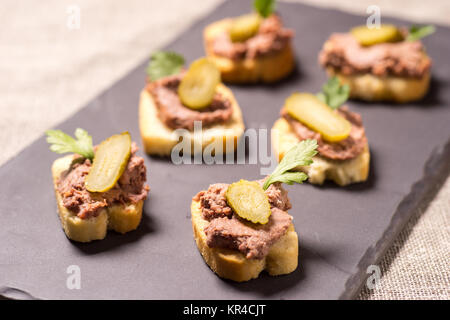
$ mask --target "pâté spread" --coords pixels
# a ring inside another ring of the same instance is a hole
[[[136,203],[146,198],[150,187],[146,183],[146,169],[143,158],[136,155],[138,148],[136,144],[132,143],[131,150],[131,154],[126,167],[123,173],[113,188],[105,192],[89,192],[85,186],[85,180],[92,166],[91,160],[87,159],[77,162],[75,160],[69,170],[63,172],[57,181],[58,191],[61,195],[63,204],[70,211],[76,213],[79,218],[84,219],[97,216],[102,209],[114,204],[123,204]]]
[[[319,63],[324,67],[330,67],[344,75],[372,74],[376,76],[395,76],[404,77],[421,78],[429,72],[431,65],[431,60],[425,53],[423,44],[419,41],[404,41],[388,43],[381,43],[369,46],[362,46],[352,34],[348,33],[335,33],[328,39],[319,55]]]
[[[325,158],[333,160],[347,160],[355,158],[363,151],[367,144],[367,140],[361,117],[359,114],[349,111],[345,105],[335,111],[350,122],[352,126],[349,136],[345,139],[337,142],[329,142],[323,139],[321,134],[311,129],[299,121],[290,116],[283,108],[281,111],[281,115],[289,124],[293,131],[300,140],[313,139],[317,140],[319,155]]]
[[[207,245],[212,248],[224,248],[237,250],[245,255],[247,259],[262,259],[267,255],[272,245],[285,234],[292,222],[292,218],[286,211],[291,208],[291,204],[288,199],[287,192],[279,183],[275,183],[269,186],[265,192],[268,198],[271,208],[271,213],[268,223],[264,224],[258,224],[250,222],[238,216],[227,203],[225,193],[229,185],[228,184],[218,183],[209,186],[208,190],[199,192],[192,200],[200,202],[203,219],[210,221],[204,230],[207,237]],[[261,185],[264,181],[258,181]]]
[[[267,56],[281,51],[288,45],[294,34],[293,29],[284,28],[281,20],[279,16],[274,13],[262,21],[257,33],[253,37],[241,42],[232,42],[228,33],[226,30],[213,39],[212,39],[206,44],[211,47],[213,54],[235,60],[238,59],[253,59],[259,57]]]
[[[146,88],[153,98],[157,107],[159,119],[167,126],[173,129],[177,129],[181,128],[189,130],[193,130],[195,121],[201,121],[204,127],[226,122],[232,117],[233,111],[231,101],[219,93],[216,93],[210,105],[199,110],[190,109],[183,104],[177,92],[179,86],[185,72],[180,74],[165,77],[149,83]]]

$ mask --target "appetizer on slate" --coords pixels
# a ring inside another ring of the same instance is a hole
[[[208,58],[201,58],[193,62],[187,71],[183,70],[184,58],[173,52],[156,52],[152,57],[147,71],[148,75],[148,82],[146,88],[141,92],[139,112],[139,125],[145,151],[150,154],[165,156],[170,155],[172,149],[179,141],[179,137],[173,132],[177,129],[184,129],[185,133],[182,138],[189,140],[193,150],[200,150],[212,144],[219,153],[234,152],[239,138],[243,135],[244,127],[241,110],[231,90],[221,83],[220,73],[216,66]],[[194,134],[195,123],[201,123],[202,131]]]
[[[238,83],[275,82],[287,76],[294,68],[295,64],[291,41],[293,34],[293,30],[284,28],[280,17],[274,13],[275,5],[275,0],[254,0],[254,7],[256,12],[233,18],[229,18],[218,21],[206,27],[204,31],[204,40],[206,53],[218,67],[222,74],[222,78],[225,82]]]
[[[85,130],[78,128],[75,132],[75,139],[59,130],[47,130],[47,141],[51,144],[50,149],[57,153],[74,153],[58,159],[52,164],[52,173],[59,215],[63,228],[68,238],[80,242],[88,242],[105,238],[107,229],[111,229],[120,233],[125,233],[137,228],[141,220],[143,203],[147,196],[149,188],[145,183],[146,179],[146,169],[143,158],[136,155],[137,145],[132,141],[128,132],[111,136],[95,147],[92,146],[92,139]]]
[[[291,273],[297,268],[298,260],[298,237],[292,222],[292,218],[287,212],[291,207],[286,191],[281,184],[301,183],[308,178],[305,173],[290,171],[299,166],[306,166],[312,163],[312,158],[316,153],[317,142],[313,140],[307,140],[299,143],[286,153],[285,157],[270,176],[260,181],[249,181],[243,180],[230,184],[218,183],[209,186],[208,190],[199,192],[193,199],[191,206],[191,216],[195,241],[204,259],[211,269],[221,277],[241,282],[257,278],[261,271],[266,270],[272,276]]]
[[[364,181],[368,178],[370,158],[369,147],[360,115],[351,111],[345,106],[340,107],[348,99],[349,89],[348,85],[340,85],[338,79],[334,77],[323,87],[323,91],[316,95],[308,93],[294,93],[286,100],[281,112],[281,118],[274,123],[272,130],[272,145],[279,160],[283,159],[287,151],[300,141],[307,139],[315,139],[318,143],[318,154],[314,159],[314,163],[310,166],[297,168],[307,173],[309,177],[308,181],[314,184],[322,184],[325,179],[330,179],[342,186],[357,182]]]
[[[429,87],[431,62],[420,39],[434,32],[434,26],[418,27],[414,26],[408,31],[401,30],[392,25],[381,25],[380,28],[369,29],[365,26],[354,27],[349,33],[335,33],[326,41],[319,55],[319,63],[325,68],[330,76],[336,75],[342,83],[348,84],[351,90],[350,97],[370,101],[392,101],[402,103],[421,99],[427,92]]]

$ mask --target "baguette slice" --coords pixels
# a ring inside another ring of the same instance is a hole
[[[59,215],[64,231],[69,239],[80,242],[87,242],[104,239],[108,228],[120,233],[125,233],[136,229],[141,221],[143,204],[144,199],[135,204],[130,203],[125,205],[119,204],[110,206],[101,210],[99,214],[95,217],[84,219],[79,218],[76,213],[69,211],[63,204],[61,195],[58,191],[57,184],[60,174],[69,169],[74,155],[69,155],[55,160],[52,166],[52,172],[54,187]]]
[[[403,103],[420,100],[425,96],[428,91],[430,82],[430,72],[429,72],[421,78],[413,78],[390,76],[383,77],[377,76],[371,74],[353,75],[348,76],[344,75],[330,67],[327,68],[327,74],[331,77],[336,75],[342,84],[348,84],[350,87],[350,97],[367,101],[392,101],[398,103]]]
[[[207,56],[215,63],[221,72],[223,81],[231,83],[254,83],[261,82],[270,83],[278,81],[290,74],[293,70],[295,66],[295,61],[292,48],[290,44],[277,53],[253,59],[231,59],[214,54],[211,47],[210,43],[215,39],[217,35],[229,29],[233,19],[228,18],[213,23],[206,27],[204,31],[204,43]]]
[[[202,135],[195,135],[191,131],[185,138],[190,140],[192,154],[196,150],[202,150],[208,146],[215,146],[215,150],[221,151],[234,152],[238,142],[244,131],[244,124],[241,110],[231,90],[222,84],[219,84],[216,91],[231,101],[233,111],[231,119],[224,123],[202,128]],[[152,96],[145,88],[141,93],[139,111],[139,126],[145,152],[153,155],[170,156],[172,149],[179,141],[173,130],[164,124],[157,115],[158,111]]]
[[[199,250],[205,261],[214,272],[220,277],[239,282],[247,281],[258,277],[261,272],[265,270],[273,276],[291,273],[297,268],[298,262],[298,237],[293,224],[290,225],[285,234],[276,242],[272,246],[267,256],[262,259],[247,259],[241,252],[234,250],[208,247],[205,232],[203,231],[209,222],[202,217],[201,207],[199,201],[192,201],[191,208],[191,217],[195,241]]]
[[[315,184],[322,184],[326,180],[331,180],[340,186],[344,186],[352,183],[361,182],[367,180],[370,166],[370,157],[369,146],[367,145],[363,152],[353,159],[341,161],[331,160],[325,158],[317,155],[313,158],[313,162],[310,166],[302,167],[298,167],[298,170],[305,172],[309,177],[308,182]],[[287,151],[288,151],[300,141],[285,119],[281,118],[274,123],[271,131],[272,143],[273,148],[278,161],[282,159]]]

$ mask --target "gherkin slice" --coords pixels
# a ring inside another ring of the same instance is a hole
[[[244,15],[234,18],[229,31],[230,38],[232,42],[242,42],[254,36],[258,32],[262,19],[260,15],[256,13]]]
[[[234,211],[237,214],[241,217],[254,223],[258,223],[263,224],[267,223],[271,214],[271,210],[268,198],[266,194],[258,182],[253,182],[245,180],[241,180],[238,182],[234,183],[229,186],[225,194],[227,202]]]
[[[369,46],[381,43],[401,41],[403,38],[400,31],[396,26],[388,24],[384,24],[377,28],[370,29],[364,25],[353,28],[350,32],[358,41],[362,46]]]
[[[113,188],[116,183],[123,173],[127,165],[131,152],[131,137],[128,131],[120,134],[114,135],[103,141],[96,149],[92,166],[85,180],[85,186],[88,191],[93,192],[105,192]]]
[[[186,106],[192,109],[201,109],[210,105],[215,94],[217,85],[220,83],[220,72],[216,65],[207,58],[200,58],[192,63],[188,71],[182,79],[178,89],[178,94],[182,103]]]
[[[336,142],[345,139],[349,136],[352,126],[350,122],[331,109],[331,108],[318,99],[315,95],[307,93],[293,93],[285,102],[285,108],[289,115],[313,130],[321,134],[324,139],[330,142]]]

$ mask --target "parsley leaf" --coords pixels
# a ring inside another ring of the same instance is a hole
[[[334,110],[338,108],[348,99],[350,92],[350,88],[348,84],[340,85],[340,80],[336,77],[332,77],[322,88],[322,92],[318,93],[317,96],[320,100]]]
[[[263,188],[265,191],[272,183],[279,182],[290,184],[297,183],[301,183],[307,179],[307,175],[302,172],[289,171],[299,166],[305,166],[309,165],[313,162],[312,159],[317,153],[317,140],[303,140],[287,152],[274,171],[265,181]]]
[[[184,65],[185,61],[182,56],[174,52],[170,52],[158,51],[151,56],[149,64],[146,71],[151,80],[154,81],[166,76],[168,76],[179,73]]]
[[[266,18],[272,14],[275,10],[276,4],[276,0],[254,0],[253,4],[254,8],[262,17]]]
[[[285,183],[291,185],[295,183],[301,183],[307,179],[309,177],[303,172],[285,172],[285,173],[272,179],[272,183],[277,182]]]
[[[94,156],[94,152],[92,142],[92,137],[84,130],[78,127],[75,131],[75,135],[76,139],[63,132],[60,130],[48,130],[45,132],[47,136],[47,141],[50,145],[51,143],[50,150],[59,154],[71,152],[78,154],[88,159],[93,160]]]
[[[410,27],[408,36],[407,36],[406,40],[409,41],[416,41],[429,35],[433,34],[436,30],[436,28],[432,25],[420,26],[414,25]]]

